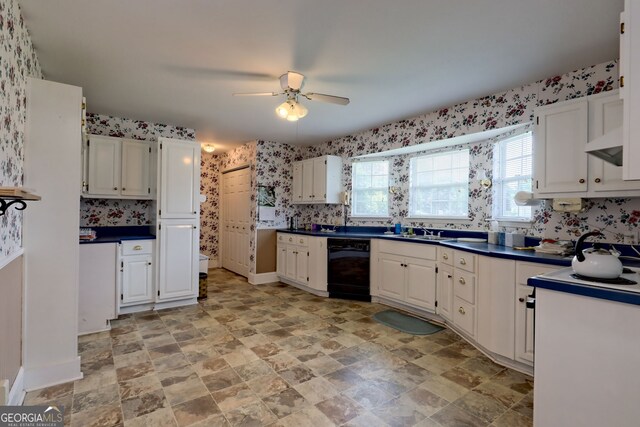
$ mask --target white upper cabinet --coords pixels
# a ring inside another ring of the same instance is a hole
[[[293,191],[292,203],[314,203],[337,204],[341,203],[342,181],[342,159],[338,156],[324,156],[293,163],[293,172],[292,193]]]
[[[536,123],[534,135],[534,171],[535,177],[534,192],[543,195],[555,193],[578,193],[587,191],[587,155],[584,150],[585,146],[588,141],[588,104],[586,98],[545,106],[536,109]]]
[[[200,178],[200,145],[196,142],[184,141],[165,138],[160,138],[160,165],[158,177],[159,183],[159,217],[164,218],[196,218],[199,211],[199,203],[198,199]]]
[[[640,25],[640,5],[637,1],[625,0],[625,11],[621,14],[620,63],[620,77],[621,97],[624,101],[623,124],[623,180],[640,180],[640,169],[637,165],[640,161],[640,122],[638,118],[640,114],[640,81],[636,81],[640,73],[640,30],[636,29],[634,25]]]
[[[151,168],[152,150],[150,142],[95,135],[88,135],[85,150],[84,149],[86,169],[83,197],[137,199],[152,199],[151,184]]]
[[[122,196],[137,196],[150,197],[151,190],[150,183],[150,170],[151,148],[150,144],[144,142],[131,140],[124,140],[122,143],[121,154],[122,152],[121,191]]]
[[[88,170],[87,195],[120,196],[121,168],[121,138],[116,138],[90,135],[87,143],[88,161]]]
[[[536,109],[536,123],[534,137],[534,192],[542,198],[563,197],[589,197],[593,198],[612,197],[627,197],[640,196],[640,181],[623,181],[623,167],[613,165],[585,152],[591,142],[595,143],[598,138],[605,134],[612,135],[614,130],[623,124],[623,101],[616,90],[546,106]]]

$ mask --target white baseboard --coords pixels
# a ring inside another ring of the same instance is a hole
[[[127,314],[154,310],[154,303],[144,303],[146,304],[141,304],[129,306],[120,307],[119,309],[119,313],[117,314]]]
[[[318,296],[324,297],[328,297],[329,296],[329,292],[317,290],[296,282],[280,277],[279,280],[280,282],[293,286],[297,288]]]
[[[24,377],[24,391],[30,391],[81,379],[83,375],[81,371],[81,361],[79,355],[71,360],[60,363],[32,368],[25,368]]]
[[[248,276],[248,282],[253,285],[258,285],[262,284],[278,282],[279,278],[276,272],[271,272],[267,273],[259,273],[261,274],[249,273]]]
[[[9,393],[8,398],[7,405],[16,406],[22,405],[26,394],[24,384],[24,368],[21,366]]]
[[[184,299],[175,301],[159,302],[155,304],[154,310],[160,310],[170,308],[185,306],[197,304],[197,296],[192,298]]]

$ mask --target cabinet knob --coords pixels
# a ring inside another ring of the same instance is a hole
[[[601,181],[601,179],[600,178],[596,178],[594,181],[596,182],[594,183],[600,183]]]
[[[123,186],[122,191],[126,191],[126,187],[125,189]]]
[[[153,264],[150,262],[148,262],[149,267],[151,265]]]
[[[300,239],[300,242],[301,244],[305,242],[304,241],[303,239]]]
[[[624,76],[620,76],[619,79],[619,85],[621,88],[624,87]]]
[[[289,241],[290,242],[292,242],[292,238],[290,236]]]
[[[461,277],[460,279],[459,277],[459,283],[465,285],[463,284],[467,284],[466,283],[465,279]]]
[[[118,190],[118,187],[114,187],[113,190]]]
[[[463,258],[461,258],[459,262],[461,265],[466,265],[466,260]]]
[[[585,183],[585,179],[580,179],[579,182],[581,184]]]
[[[137,245],[133,247],[133,251],[134,250],[138,251],[143,249],[144,248],[140,245]]]
[[[193,229],[197,229],[197,226],[193,226]]]
[[[463,307],[459,307],[458,312],[463,315],[466,313]]]
[[[451,279],[453,277],[449,274],[447,274],[447,278]]]
[[[521,297],[517,300],[522,303],[526,302],[525,301],[525,298]]]
[[[193,214],[197,214],[197,211],[193,211]]]
[[[445,252],[442,256],[442,258],[446,260],[448,259],[448,256]]]

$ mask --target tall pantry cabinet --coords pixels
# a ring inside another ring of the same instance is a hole
[[[157,216],[157,242],[159,261],[157,275],[158,279],[157,302],[197,297],[199,241],[199,197],[200,175],[200,147],[198,143],[167,138],[159,138],[160,149],[159,154]]]

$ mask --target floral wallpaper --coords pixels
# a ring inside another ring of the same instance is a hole
[[[43,78],[39,62],[16,0],[0,0],[0,186],[21,186],[23,181],[24,137],[26,114],[26,77]],[[22,214],[11,207],[4,216],[0,216],[0,258],[10,255],[20,248],[22,232]]]
[[[154,215],[153,200],[97,199],[81,199],[80,208],[80,223],[81,227],[100,226],[148,225],[154,223]],[[91,134],[145,140],[157,141],[158,137],[165,137],[188,140],[195,140],[195,130],[182,127],[177,127],[143,121],[120,118],[92,113],[87,113],[87,132]],[[90,109],[90,99],[87,105]]]
[[[346,190],[350,190],[352,157],[356,156],[458,136],[532,121],[534,107],[599,93],[617,88],[618,61],[610,61],[500,93],[480,98],[413,118],[392,123],[360,133],[306,148],[303,152],[302,158],[310,158],[330,154],[343,156],[343,182]],[[531,226],[509,228],[533,236],[555,238],[573,238],[590,229],[596,228],[605,230],[606,241],[622,242],[625,234],[635,234],[640,216],[640,199],[596,199],[587,201],[587,210],[579,214],[564,214],[553,211],[543,203],[534,213],[534,221]],[[488,230],[490,225],[492,193],[478,186],[476,173],[483,169],[490,178],[492,173],[493,145],[490,141],[470,145],[470,220],[462,222],[412,222],[405,220],[408,212],[408,158],[399,156],[392,158],[391,176],[399,190],[391,195],[390,210],[391,221],[379,221],[348,219],[348,225],[379,225],[398,222],[414,226],[479,230]],[[299,216],[301,223],[343,224],[344,219],[342,206],[322,205],[294,205],[284,215],[293,213]],[[285,167],[285,159],[274,159]],[[348,206],[346,212],[347,218],[350,213]]]
[[[216,263],[218,256],[219,234],[219,223],[220,219],[219,204],[219,176],[220,168],[219,155],[202,152],[201,159],[201,171],[200,192],[207,197],[206,201],[200,205],[200,224],[201,228],[200,237],[200,252],[208,256],[212,260]]]

